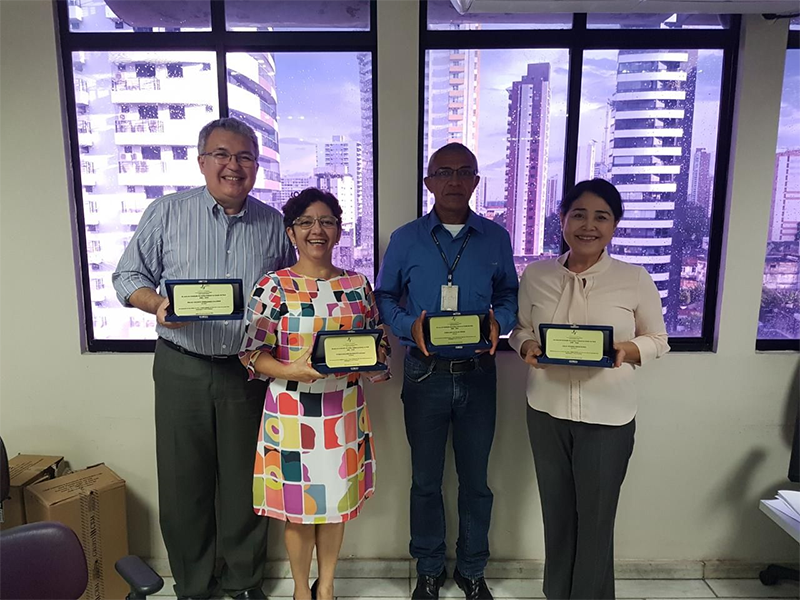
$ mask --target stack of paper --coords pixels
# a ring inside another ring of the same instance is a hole
[[[771,506],[793,520],[800,522],[800,491],[779,490],[774,501],[770,503]]]

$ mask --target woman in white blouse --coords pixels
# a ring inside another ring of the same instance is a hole
[[[557,259],[534,262],[525,269],[520,282],[518,324],[511,335],[510,344],[530,366],[527,384],[528,426],[541,499],[545,538],[544,594],[548,599],[614,599],[613,542],[614,523],[619,495],[633,448],[637,404],[633,368],[669,352],[659,293],[646,269],[610,257],[606,249],[624,212],[618,189],[605,180],[596,179],[579,183],[563,199],[560,210],[563,237],[571,250]],[[539,324],[613,325],[616,358],[614,369],[540,364]]]

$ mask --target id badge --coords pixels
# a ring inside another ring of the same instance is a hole
[[[458,285],[441,285],[441,311],[458,311]]]

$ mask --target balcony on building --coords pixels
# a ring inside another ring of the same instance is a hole
[[[143,77],[124,78],[112,80],[111,101],[115,104],[180,104],[189,105],[206,104],[198,101],[198,97],[205,97],[199,90],[214,90],[217,82],[209,70],[206,74],[194,74],[188,83],[186,78],[179,77],[171,78]]]
[[[81,0],[68,0],[68,11],[70,24],[73,29],[79,29],[83,19],[83,11],[81,3]]]
[[[81,168],[81,182],[82,186],[93,186],[97,184],[97,176],[96,176],[94,163],[90,161],[82,160],[80,164]]]
[[[83,212],[84,224],[88,226],[100,225],[100,216],[98,210],[98,205],[96,201],[92,199],[92,194],[84,194],[84,208]],[[85,183],[82,185],[89,185]]]
[[[75,96],[76,105],[88,106],[90,98],[89,95],[89,83],[84,78],[77,77],[74,82]]]
[[[85,119],[78,119],[77,123],[78,137],[78,142],[81,147],[89,147],[94,145],[94,138],[92,131],[91,123]]]
[[[129,119],[128,117],[131,113],[121,113],[115,121],[115,131],[114,142],[119,146],[194,146],[197,141],[197,124],[187,119]]]
[[[645,119],[651,119],[660,122],[671,119],[679,120],[685,118],[685,111],[682,109],[656,109],[634,110],[620,110],[615,111],[615,119],[618,121],[622,120]]]
[[[136,153],[127,153],[124,160],[120,154],[119,169],[117,183],[122,186],[188,186],[192,187],[202,185],[203,179],[195,161],[185,160],[172,160],[172,161],[133,159],[140,156]]]
[[[672,219],[660,220],[635,220],[625,219],[623,215],[623,219],[618,223],[618,228],[625,229],[669,229],[674,226],[674,222]]]

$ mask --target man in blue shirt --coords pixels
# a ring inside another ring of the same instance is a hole
[[[375,294],[382,318],[407,348],[402,396],[407,436],[412,453],[411,532],[410,552],[417,561],[418,581],[412,599],[439,598],[439,589],[445,580],[445,520],[441,488],[448,431],[452,423],[454,452],[459,481],[459,532],[454,580],[470,599],[492,599],[483,574],[489,556],[488,537],[493,495],[487,483],[487,468],[495,427],[496,405],[495,352],[500,334],[509,332],[516,323],[518,283],[509,235],[502,227],[470,211],[469,200],[478,183],[477,158],[462,144],[450,143],[432,154],[424,183],[435,199],[433,211],[393,232],[379,274]],[[491,348],[481,352],[468,348],[429,348],[424,331],[427,313],[476,311],[489,315]]]

